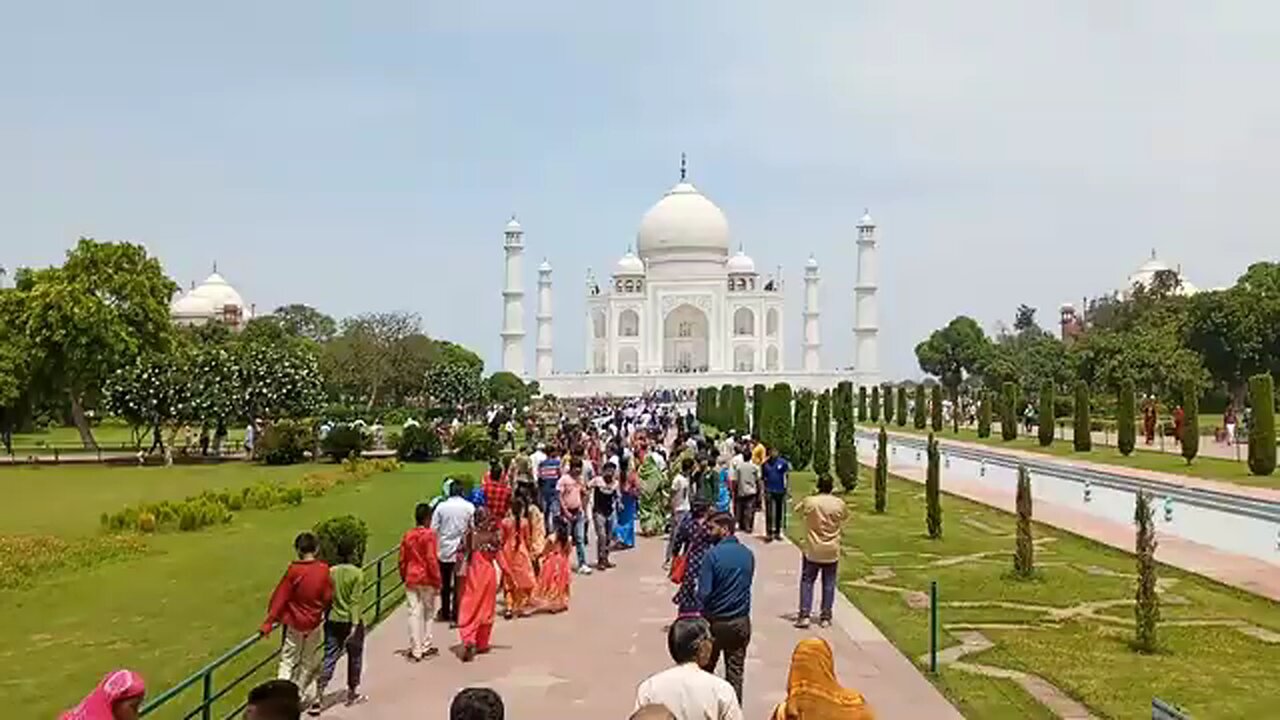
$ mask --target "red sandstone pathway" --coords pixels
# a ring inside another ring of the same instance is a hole
[[[494,632],[495,650],[464,665],[447,648],[457,645],[457,633],[444,624],[434,625],[441,655],[414,666],[399,655],[408,640],[403,606],[370,635],[366,649],[364,690],[371,700],[354,708],[332,707],[322,717],[347,720],[399,720],[446,717],[450,698],[461,688],[476,685],[493,687],[502,695],[512,720],[623,720],[633,711],[635,688],[646,676],[670,666],[664,627],[674,618],[673,589],[661,569],[663,546],[661,540],[642,540],[635,550],[615,554],[616,569],[586,577],[575,576],[569,613],[498,622]],[[825,637],[835,648],[837,673],[844,683],[863,692],[881,720],[899,718],[958,719],[962,717],[859,611],[837,593],[836,624],[830,629],[797,630],[790,625],[797,598],[798,550],[787,542],[766,545],[753,538],[748,541],[758,559],[753,602],[753,633],[745,675],[745,718],[766,718],[783,696],[790,654],[797,640],[813,633]],[[331,686],[342,688],[341,676]]]

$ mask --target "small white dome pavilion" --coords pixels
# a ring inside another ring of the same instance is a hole
[[[1148,260],[1128,276],[1127,283],[1120,293],[1127,296],[1135,286],[1150,288],[1158,273],[1167,272],[1175,272],[1180,282],[1176,294],[1186,296],[1196,294],[1199,290],[1194,284],[1190,283],[1182,273],[1180,267],[1172,267],[1158,258],[1155,250],[1153,249]]]
[[[252,307],[247,307],[240,293],[219,274],[215,264],[213,272],[201,283],[172,301],[170,308],[171,319],[177,324],[188,325],[201,325],[211,321],[223,322],[234,329],[239,329],[253,317]]]

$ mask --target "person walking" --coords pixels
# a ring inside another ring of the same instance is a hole
[[[834,484],[832,477],[824,472],[817,480],[817,493],[803,499],[796,507],[796,512],[805,520],[806,538],[802,552],[802,563],[799,594],[799,610],[795,626],[806,629],[810,623],[814,585],[819,573],[822,579],[822,593],[819,620],[820,627],[828,627],[832,620],[840,547],[841,528],[847,512],[845,501],[833,494]]]
[[[590,575],[592,570],[587,561],[584,497],[585,484],[582,478],[582,462],[580,458],[573,458],[570,464],[568,473],[561,476],[557,486],[558,499],[561,515],[568,526],[572,535],[577,557],[577,573]]]
[[[667,648],[675,666],[654,674],[642,682],[637,688],[635,706],[637,711],[643,708],[656,706],[664,707],[675,720],[742,720],[743,716],[739,701],[732,686],[723,679],[703,669],[710,660],[714,646],[710,625],[701,617],[679,618],[668,627]]]
[[[1224,412],[1224,425],[1226,444],[1231,446],[1235,443],[1237,423],[1237,415],[1233,404],[1229,404]]]
[[[664,567],[669,566],[674,550],[676,532],[683,523],[691,508],[691,482],[690,477],[695,467],[695,462],[693,458],[685,458],[681,465],[680,470],[672,481],[670,493],[670,502],[672,514],[671,531],[666,549]]]
[[[715,545],[705,554],[698,574],[697,589],[698,604],[711,629],[713,641],[712,655],[702,667],[713,673],[723,653],[725,668],[725,679],[734,689],[740,704],[743,697],[744,674],[746,655],[752,632],[750,616],[751,608],[751,594],[755,565],[754,554],[734,536],[735,521],[728,513],[717,513],[708,522]]]
[[[505,599],[504,618],[523,617],[528,612],[530,600],[536,584],[536,578],[531,553],[531,530],[523,498],[517,497],[511,505],[508,515],[501,520],[501,549],[498,555],[498,563],[501,570],[501,583]]]
[[[734,481],[736,497],[735,508],[739,531],[750,534],[754,529],[755,516],[759,497],[759,485],[761,468],[748,457],[739,457],[734,467]]]
[[[334,589],[333,597],[324,626],[324,656],[318,680],[316,697],[308,711],[309,715],[318,716],[322,709],[321,702],[341,656],[345,653],[347,658],[347,690],[344,700],[345,705],[352,706],[367,699],[359,691],[362,670],[365,635],[365,623],[361,607],[363,603],[364,575],[359,565],[361,561],[358,551],[349,540],[340,540],[337,549],[338,562],[329,569]]]
[[[332,601],[334,589],[328,564],[317,559],[318,542],[316,536],[308,531],[296,536],[294,545],[298,559],[290,564],[271,596],[266,617],[259,629],[261,635],[268,635],[277,623],[283,627],[283,640],[277,671],[277,678],[291,681],[299,687],[303,706],[309,706],[315,697],[317,675],[321,668],[324,637],[322,626],[325,613]]]
[[[491,634],[496,618],[496,597],[498,586],[498,574],[496,558],[500,548],[500,536],[496,525],[488,515],[487,509],[482,507],[475,510],[471,527],[463,543],[462,557],[466,563],[465,584],[461,594],[458,622],[460,638],[463,647],[462,660],[468,663],[476,654],[489,652]]]
[[[415,508],[415,527],[405,533],[402,539],[399,555],[399,572],[405,586],[410,644],[408,654],[409,660],[415,662],[437,654],[439,650],[433,646],[432,624],[442,582],[439,558],[438,536],[432,526],[432,509],[428,503],[419,503]]]
[[[547,450],[547,457],[541,461],[537,467],[539,490],[539,504],[544,516],[545,532],[549,534],[553,528],[554,521],[560,514],[558,486],[562,473],[562,463],[558,449],[554,445]]]
[[[432,515],[431,527],[436,533],[439,545],[438,556],[441,579],[440,608],[438,619],[452,623],[458,622],[458,584],[456,580],[460,574],[458,565],[459,551],[470,527],[477,508],[465,497],[467,490],[464,482],[452,481],[449,487],[449,497],[438,505]]]
[[[766,496],[765,502],[766,516],[766,542],[780,540],[784,519],[786,494],[789,486],[788,478],[791,467],[790,463],[780,455],[777,446],[769,448],[769,458],[762,467]]]
[[[613,535],[613,522],[619,485],[615,465],[607,461],[601,469],[601,473],[590,480],[592,499],[592,523],[596,539],[597,559],[596,569],[603,571],[615,566],[610,560],[609,553]]]
[[[793,652],[788,674],[786,699],[775,708],[772,720],[873,720],[874,714],[861,694],[840,684],[835,674],[834,653],[825,639],[815,637],[799,640]]]

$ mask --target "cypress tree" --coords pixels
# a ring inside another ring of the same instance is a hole
[[[1199,389],[1195,382],[1189,380],[1184,384],[1183,397],[1184,419],[1181,438],[1182,454],[1189,465],[1194,459],[1198,452],[1200,434],[1198,417]]]
[[[803,470],[808,466],[813,456],[814,440],[813,395],[809,390],[802,390],[797,393],[794,405],[793,427],[794,435],[793,455],[789,459],[796,470]]]
[[[707,422],[708,412],[708,397],[707,388],[703,387],[697,389],[696,400],[696,406],[695,415],[700,424]]]
[[[1078,452],[1089,452],[1092,447],[1092,435],[1089,386],[1082,380],[1076,382],[1074,399],[1075,409],[1074,429],[1073,436],[1074,450]]]
[[[1014,382],[1005,382],[1002,387],[1001,417],[1002,431],[1002,440],[1009,441],[1016,439],[1018,434],[1017,415],[1017,400],[1018,396],[1017,387]]]
[[[993,398],[990,390],[984,388],[981,392],[980,397],[980,404],[978,410],[978,437],[983,439],[991,437],[991,425],[992,417],[991,406]]]
[[[1017,520],[1016,525],[1016,541],[1014,559],[1014,574],[1021,578],[1030,578],[1034,571],[1034,548],[1032,532],[1032,515],[1033,509],[1029,470],[1019,462],[1016,495]]]
[[[875,512],[881,514],[885,512],[887,503],[887,486],[888,466],[887,433],[885,427],[881,425],[878,435],[877,456],[874,479],[875,499]]]
[[[880,418],[881,401],[880,394],[880,386],[872,386],[871,393],[869,417],[872,423],[878,423]]]
[[[1042,385],[1039,399],[1040,403],[1038,423],[1038,440],[1041,447],[1049,447],[1054,441],[1055,398],[1055,389],[1052,381],[1045,381]]]
[[[1117,402],[1117,445],[1120,453],[1126,457],[1134,451],[1136,440],[1135,409],[1136,401],[1134,383],[1131,379],[1126,379],[1121,382]]]
[[[895,414],[898,427],[905,427],[907,422],[907,395],[905,390],[902,386],[898,386],[896,394],[896,410]]]
[[[847,419],[852,411],[852,400],[853,394],[852,383],[849,381],[842,381],[838,383],[832,398],[832,418],[838,423]]]
[[[867,410],[867,390],[865,386],[859,386],[858,391],[858,403],[857,416],[858,422],[866,422],[868,417]]]
[[[886,425],[892,422],[894,418],[894,409],[895,411],[893,386],[890,384],[884,385],[882,396],[883,398],[883,408],[884,422]]]
[[[930,401],[931,425],[933,432],[940,432],[943,424],[943,398],[941,385],[935,384],[932,388]]]
[[[753,385],[752,392],[752,425],[751,430],[758,438],[763,437],[763,415],[768,393],[766,387],[762,384],[757,383]]]
[[[776,437],[780,454],[790,459],[795,450],[795,440],[792,422],[792,403],[793,395],[792,390],[787,383],[777,383],[774,387],[772,393],[778,406],[776,417],[777,428]]]
[[[939,539],[942,535],[942,510],[940,502],[940,454],[937,440],[931,432],[928,439],[927,454],[928,459],[925,488],[926,500],[926,527],[928,536],[933,539]]]
[[[845,492],[852,492],[857,486],[857,465],[854,420],[850,411],[842,420],[837,422],[835,441],[835,464],[836,474]]]
[[[1252,412],[1248,437],[1248,465],[1252,474],[1260,476],[1269,476],[1274,472],[1276,465],[1276,439],[1274,422],[1275,412],[1274,380],[1270,374],[1263,373],[1249,378],[1249,389]]]
[[[825,391],[817,397],[814,428],[813,449],[813,470],[819,475],[828,474],[831,468],[831,391]]]
[[[921,430],[926,427],[926,418],[925,414],[926,408],[925,391],[925,387],[922,383],[918,383],[915,387],[915,392],[913,412],[913,423],[915,428]]]
[[[1136,555],[1137,583],[1135,597],[1135,631],[1134,648],[1141,653],[1154,653],[1157,648],[1157,626],[1161,616],[1157,588],[1157,568],[1154,556],[1157,546],[1150,494],[1140,489],[1135,498]]]
[[[718,401],[716,427],[722,431],[727,431],[731,429],[735,429],[733,423],[733,386],[729,384],[725,384],[720,387],[717,395]]]
[[[960,387],[953,388],[951,395],[952,407],[952,425],[953,433],[958,434],[961,416],[961,406]]]

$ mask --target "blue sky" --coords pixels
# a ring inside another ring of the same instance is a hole
[[[691,179],[727,212],[733,234],[764,269],[782,265],[790,285],[787,362],[799,364],[801,265],[812,251],[823,265],[823,365],[850,363],[855,220],[866,205],[881,224],[881,363],[893,378],[917,373],[912,348],[928,331],[963,311],[991,327],[1023,302],[1040,307],[1041,322],[1052,324],[1058,303],[1115,288],[1154,248],[1202,288],[1228,284],[1254,259],[1277,259],[1276,167],[1280,167],[1280,10],[1263,2],[697,2],[596,3],[540,2],[71,2],[7,3],[0,30],[0,266],[52,264],[81,235],[143,242],[183,286],[206,275],[213,261],[258,309],[304,301],[338,317],[368,310],[416,310],[428,332],[475,347],[492,366],[499,360],[503,224],[514,210],[527,230],[526,290],[533,291],[536,265],[545,255],[555,267],[556,367],[580,370],[583,362],[583,279],[588,265],[605,274],[632,240],[641,215],[677,178],[679,153],[688,152]],[[529,292],[527,362],[532,364],[533,292]]]

